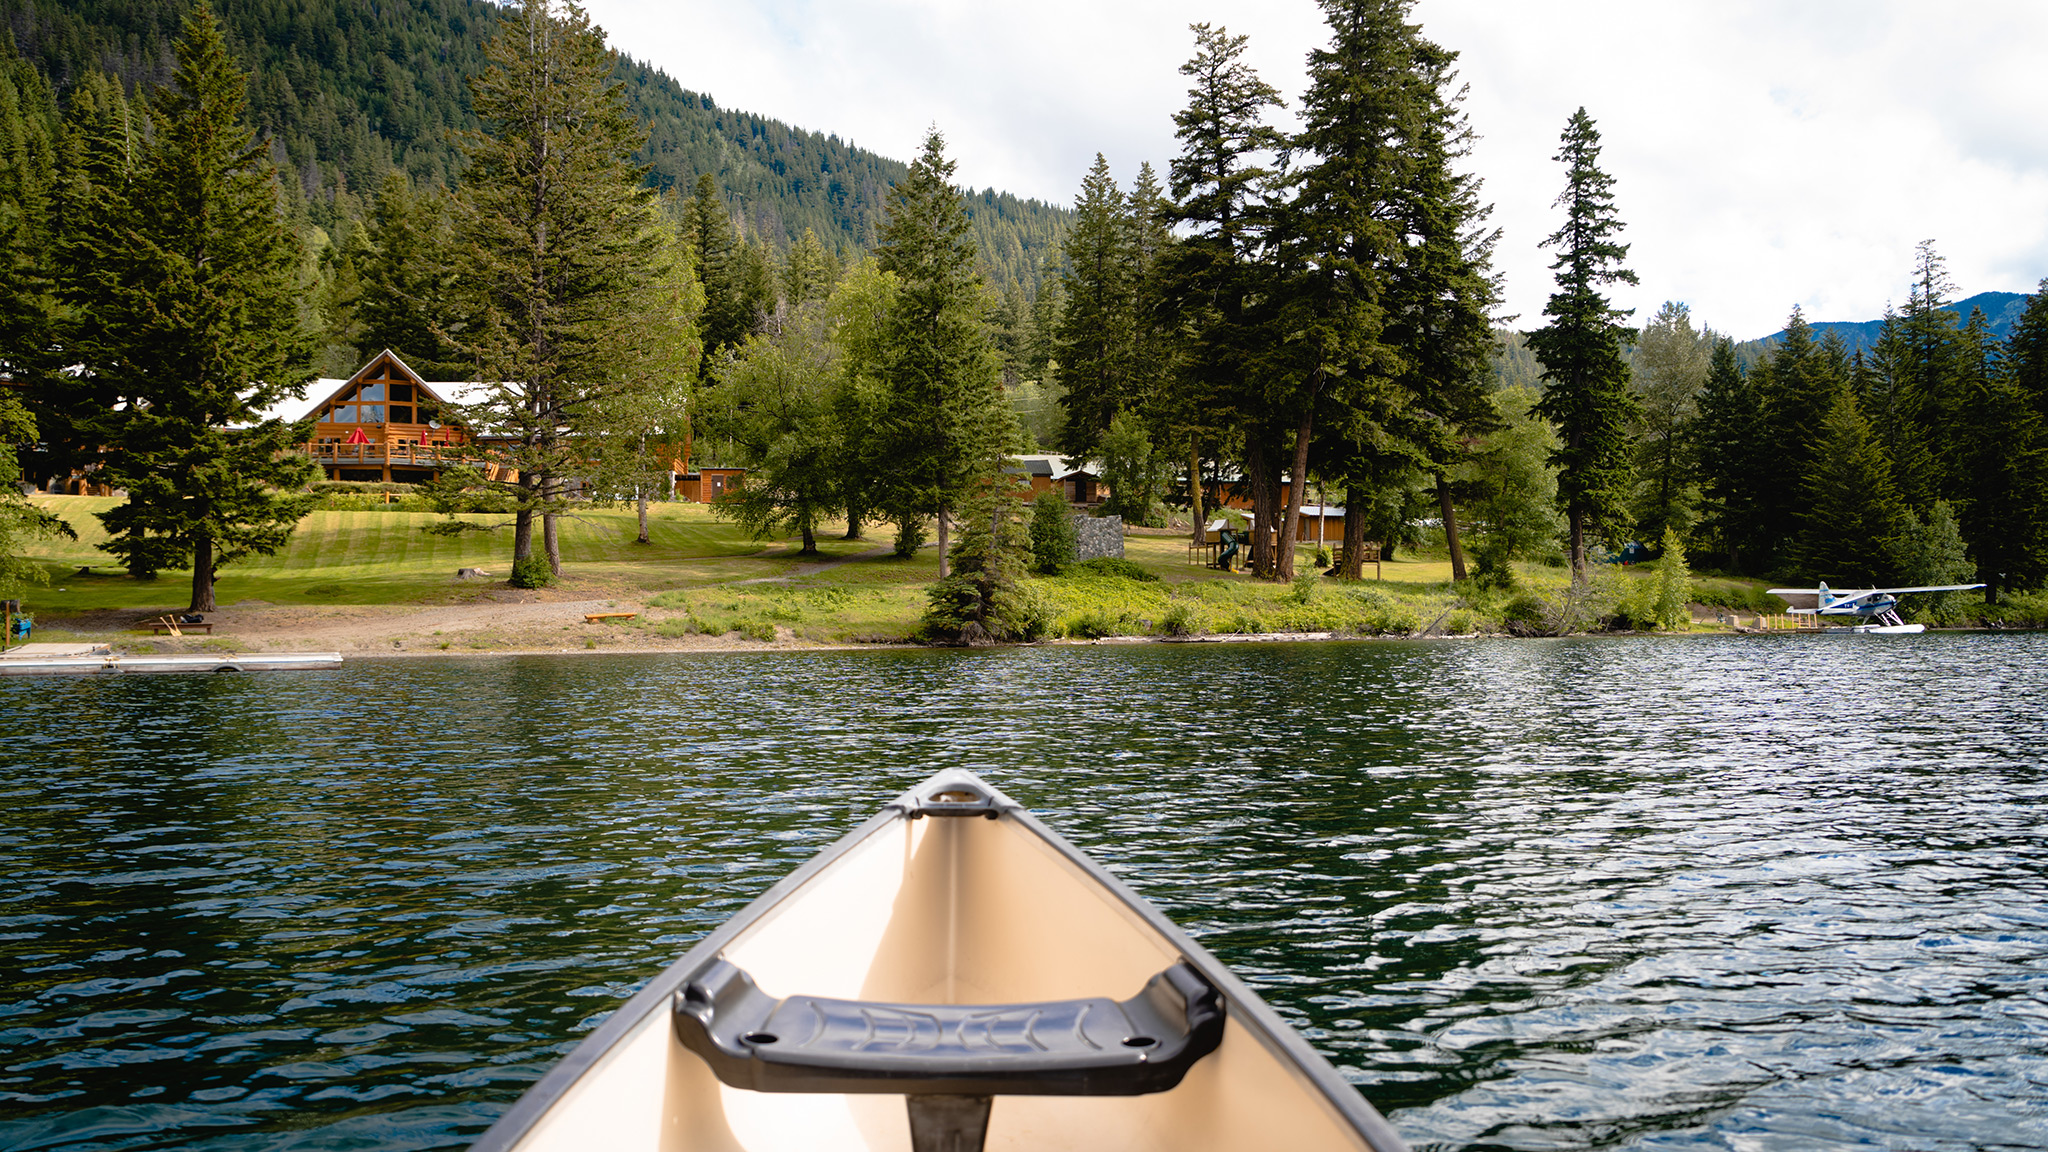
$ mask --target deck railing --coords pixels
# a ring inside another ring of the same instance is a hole
[[[383,466],[387,464],[432,466],[459,460],[459,456],[451,445],[370,442],[355,444],[338,443],[308,444],[302,446],[307,454],[325,463],[340,465],[372,465]]]

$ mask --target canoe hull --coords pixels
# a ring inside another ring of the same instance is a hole
[[[945,773],[920,787],[795,872],[648,985],[518,1103],[475,1147],[484,1152],[558,1152],[591,1148],[734,1152],[909,1151],[909,1134],[903,1096],[760,1093],[727,1086],[675,1038],[669,1007],[683,981],[716,958],[742,967],[766,992],[901,1003],[998,1004],[1133,995],[1155,974],[1183,958],[1224,995],[1228,1015],[1221,1046],[1195,1064],[1178,1087],[1152,1095],[1104,1097],[1006,1095],[995,1098],[987,1149],[1365,1149],[1388,1152],[1405,1147],[1377,1112],[1235,977],[1158,912],[1024,811],[966,773]],[[917,796],[965,778],[995,797],[994,817],[912,817]]]

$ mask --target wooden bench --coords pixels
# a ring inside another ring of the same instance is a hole
[[[606,620],[615,619],[634,619],[638,614],[634,612],[613,612],[609,613],[601,613],[585,614],[586,623],[600,623]]]

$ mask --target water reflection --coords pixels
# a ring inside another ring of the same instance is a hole
[[[12,756],[0,783],[0,951],[13,975],[0,1005],[0,1148],[460,1147],[645,976],[908,782],[952,763],[985,772],[1158,902],[1255,984],[1423,1148],[2010,1148],[2048,1145],[2041,1107],[2048,1040],[2039,701],[2048,637],[1936,635],[1900,643],[1768,638],[1076,649],[359,663],[333,673],[0,683]]]

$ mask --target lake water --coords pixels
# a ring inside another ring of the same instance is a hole
[[[459,1149],[624,997],[711,927],[907,785],[948,764],[979,770],[1163,907],[1303,1029],[1419,1149],[2012,1149],[2048,1147],[2048,635],[1745,637],[1472,642],[1061,647],[1045,649],[355,662],[334,673],[0,681],[0,965],[0,1149]]]

